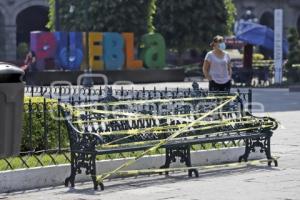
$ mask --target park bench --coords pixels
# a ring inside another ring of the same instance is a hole
[[[71,157],[71,175],[65,179],[65,185],[74,187],[76,174],[81,173],[84,167],[87,175],[91,175],[96,190],[99,186],[104,190],[103,179],[115,174],[117,170],[110,173],[97,178],[96,167],[96,156],[119,153],[143,151],[135,160],[156,149],[165,149],[165,162],[160,169],[168,169],[178,156],[181,162],[187,166],[189,177],[198,177],[198,168],[193,168],[190,153],[192,145],[198,145],[222,143],[225,147],[230,142],[244,141],[246,152],[237,159],[240,163],[243,159],[246,163],[249,155],[258,146],[261,153],[265,153],[270,167],[273,161],[276,167],[278,162],[271,156],[270,142],[273,130],[277,128],[277,123],[274,119],[267,117],[255,117],[245,109],[245,102],[251,99],[251,93],[225,93],[205,91],[194,85],[192,90],[182,90],[181,96],[178,89],[168,93],[161,91],[138,91],[133,98],[123,97],[127,91],[115,91],[120,95],[113,96],[112,90],[108,90],[107,95],[102,101],[94,103],[87,103],[83,105],[75,101],[70,104],[61,104],[60,108],[68,129]],[[129,165],[125,165],[117,169],[121,170]]]

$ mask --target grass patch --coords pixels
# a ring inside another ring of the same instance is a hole
[[[0,171],[10,170],[26,168],[30,168],[37,167],[55,165],[70,163],[69,162],[67,158],[70,158],[70,154],[66,153],[65,155],[61,154],[48,154],[42,153],[44,154],[36,155],[30,155],[24,156],[12,157],[5,159],[0,159]]]

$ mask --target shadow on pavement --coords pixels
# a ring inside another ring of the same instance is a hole
[[[199,178],[192,177],[194,178],[188,178],[187,173],[172,173],[168,176],[161,175],[141,176],[137,177],[112,179],[112,180],[104,182],[105,187],[105,191],[97,191],[93,190],[91,182],[90,184],[84,183],[75,185],[75,188],[71,188],[67,191],[61,193],[76,193],[80,194],[93,195],[97,194],[98,195],[102,193],[110,193],[140,188],[150,187],[153,186],[157,187],[162,186],[166,184],[190,181],[206,181],[206,178],[230,176],[241,174],[248,173],[255,171],[257,172],[261,171],[265,172],[266,171],[280,170],[280,168],[271,167],[265,166],[247,165],[247,166],[235,168],[214,170],[206,171],[199,171]]]

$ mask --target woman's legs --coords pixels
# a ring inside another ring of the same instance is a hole
[[[223,85],[223,89],[222,87],[223,90],[222,91],[230,92],[231,86],[231,80],[230,80],[226,83],[221,85]]]
[[[209,83],[209,91],[215,91],[215,82],[212,80],[210,80]]]

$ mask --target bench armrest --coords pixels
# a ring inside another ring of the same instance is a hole
[[[246,116],[248,116],[256,118],[261,120],[265,122],[265,124],[267,123],[273,126],[270,127],[270,130],[276,130],[278,127],[279,122],[275,119],[271,117],[261,117],[255,116],[249,112],[247,112],[249,111],[245,112]]]
[[[80,143],[80,150],[89,151],[94,151],[96,148],[96,146],[103,143],[103,141],[102,137],[96,134],[92,133],[90,133],[86,132],[81,135],[81,139],[79,143]]]
[[[82,136],[89,135],[92,139],[93,137],[96,141],[97,139],[97,141],[100,145],[103,141],[103,138],[99,135],[94,133],[86,132],[85,131],[82,135]]]

